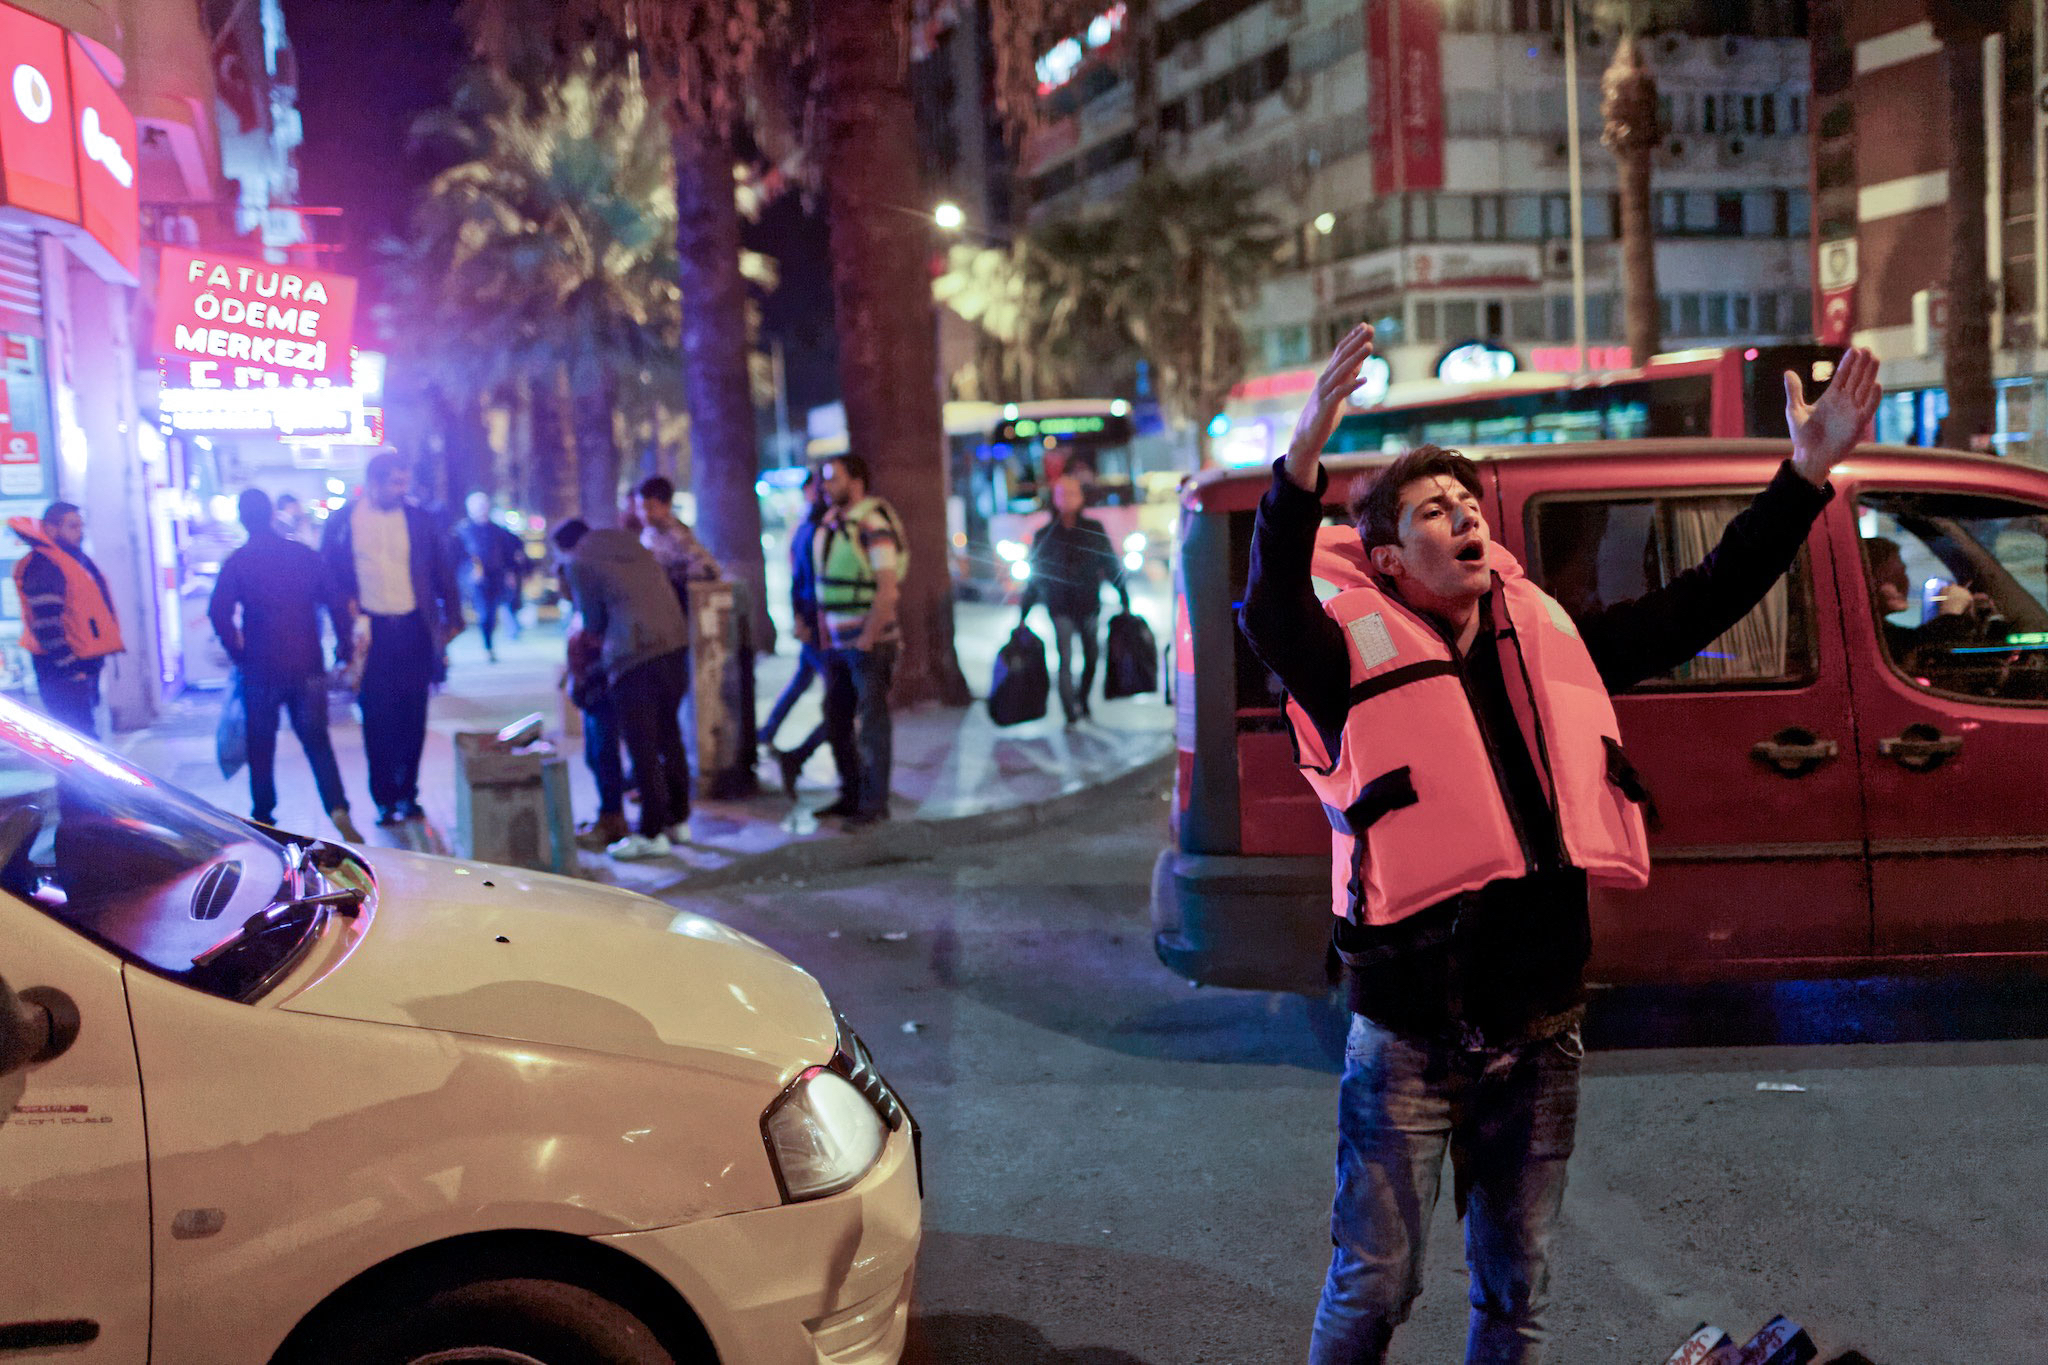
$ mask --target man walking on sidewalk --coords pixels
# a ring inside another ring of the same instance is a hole
[[[369,641],[358,695],[371,793],[382,826],[424,817],[418,802],[418,774],[426,736],[430,690],[442,668],[443,650],[462,628],[461,608],[448,556],[429,514],[409,501],[410,472],[402,455],[388,450],[373,457],[365,472],[365,494],[338,511],[327,524],[322,553],[330,578],[347,602],[368,619]]]
[[[455,536],[469,584],[470,602],[477,616],[477,628],[489,662],[497,662],[494,646],[494,631],[499,608],[506,608],[515,640],[519,635],[519,598],[527,562],[524,545],[516,535],[492,520],[490,495],[476,490],[466,497],[466,518],[456,527]]]
[[[907,545],[898,516],[886,501],[869,493],[869,471],[862,457],[850,454],[825,460],[819,469],[829,507],[814,538],[814,561],[825,665],[825,726],[843,786],[838,800],[816,813],[844,818],[852,827],[888,819],[893,737],[888,695],[900,642],[897,609],[901,578],[907,570]]]
[[[1310,1365],[1377,1365],[1420,1290],[1425,1241],[1448,1149],[1470,1271],[1467,1365],[1537,1362],[1545,1333],[1549,1246],[1557,1228],[1577,1120],[1590,882],[1642,887],[1649,873],[1641,784],[1628,764],[1608,694],[1682,664],[1746,615],[1785,572],[1832,493],[1827,474],[1855,445],[1880,398],[1874,355],[1849,350],[1820,402],[1808,407],[1794,375],[1785,375],[1793,454],[1700,563],[1644,596],[1574,616],[1528,581],[1517,562],[1489,538],[1476,467],[1462,455],[1427,444],[1407,452],[1351,498],[1357,526],[1320,530],[1327,477],[1319,461],[1371,347],[1372,329],[1362,323],[1342,341],[1319,380],[1257,513],[1241,629],[1282,685],[1300,764],[1334,825],[1334,946],[1351,970],[1352,1020],[1338,1102],[1337,1189],[1330,1220],[1333,1249],[1309,1348]]]
[[[1131,606],[1121,563],[1101,523],[1083,514],[1085,487],[1074,475],[1063,475],[1052,487],[1053,514],[1033,539],[1029,558],[1030,574],[1020,607],[1020,626],[1038,601],[1044,601],[1054,630],[1058,662],[1058,688],[1066,720],[1069,726],[1090,715],[1089,701],[1099,658],[1100,587],[1106,581],[1116,589],[1124,612]],[[1078,685],[1072,674],[1072,656],[1077,642],[1082,660]]]
[[[311,767],[323,807],[344,840],[359,842],[362,836],[353,824],[329,733],[328,692],[322,656],[319,610],[326,608],[336,630],[338,662],[345,662],[351,645],[346,599],[332,586],[318,552],[279,533],[272,501],[262,490],[244,490],[237,508],[249,539],[225,560],[209,603],[208,614],[223,647],[239,670],[247,721],[247,751],[253,820],[272,824],[277,798],[274,769],[279,709],[283,708]]]
[[[799,666],[774,703],[758,738],[778,764],[783,790],[793,800],[796,796],[798,778],[810,757],[825,741],[826,729],[821,721],[797,746],[786,750],[775,747],[776,736],[797,700],[824,673],[813,553],[814,541],[827,508],[818,471],[812,470],[805,475],[806,515],[792,530],[790,547],[792,629],[799,648]]]
[[[590,528],[578,518],[557,526],[552,541],[566,561],[568,583],[584,630],[601,641],[600,661],[641,796],[640,830],[616,840],[606,851],[615,859],[628,860],[664,856],[671,851],[671,841],[687,839],[691,780],[677,713],[687,685],[687,636],[681,607],[658,560],[628,530]]]
[[[106,657],[124,651],[121,634],[103,575],[83,550],[84,524],[81,510],[71,502],[54,501],[37,521],[25,516],[12,518],[7,524],[31,549],[14,567],[14,581],[27,627],[20,641],[33,660],[39,696],[45,713],[88,737],[97,738],[95,718],[100,675]]]

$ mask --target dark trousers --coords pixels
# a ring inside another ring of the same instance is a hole
[[[46,714],[88,738],[97,738],[95,714],[98,698],[100,663],[96,661],[62,670],[50,667],[41,656],[33,656],[39,698]]]
[[[583,708],[584,738],[584,760],[592,776],[599,795],[599,816],[623,815],[626,784],[621,756],[621,731],[618,710],[610,694],[606,693],[596,705]]]
[[[664,833],[669,826],[687,819],[690,811],[690,775],[678,715],[688,682],[688,650],[679,650],[632,667],[611,683],[611,696],[616,707],[621,734],[639,786],[641,807],[639,832],[649,837]]]
[[[1053,613],[1051,617],[1057,653],[1057,677],[1060,699],[1067,719],[1071,720],[1087,710],[1099,659],[1099,615],[1091,614],[1079,617]],[[1071,661],[1077,643],[1082,660],[1078,684],[1072,676]]]
[[[371,798],[381,811],[418,798],[418,772],[426,736],[429,695],[439,661],[439,652],[426,616],[418,611],[402,616],[370,616],[371,636],[358,698],[363,726]]]
[[[317,674],[278,678],[244,675],[242,684],[247,720],[247,759],[249,768],[253,818],[260,823],[272,823],[277,799],[274,771],[279,712],[282,708],[310,764],[324,811],[346,810],[348,805],[329,733],[328,697],[325,677]]]
[[[862,816],[887,814],[893,749],[893,731],[888,696],[899,646],[891,643],[868,650],[833,648],[824,652],[825,669],[824,726],[841,778],[841,801]]]
[[[822,652],[812,643],[800,642],[798,668],[775,701],[760,733],[760,742],[771,747],[781,725],[796,702],[825,671]],[[826,727],[821,723],[798,745],[788,751],[806,760],[826,739]]]
[[[511,626],[513,638],[519,638],[518,599],[510,585],[481,582],[473,583],[470,590],[470,603],[477,616],[476,625],[487,652],[493,651],[497,616],[501,607],[505,610]]]

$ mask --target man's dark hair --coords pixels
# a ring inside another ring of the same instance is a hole
[[[238,498],[238,515],[242,525],[253,535],[273,531],[274,505],[268,494],[257,488],[244,489]]]
[[[636,486],[635,493],[641,498],[665,505],[672,503],[675,495],[675,488],[671,480],[664,476],[654,475],[643,480]]]
[[[1452,477],[1476,497],[1483,496],[1477,466],[1462,453],[1429,443],[1409,449],[1376,475],[1361,475],[1352,488],[1346,505],[1366,547],[1398,544],[1402,489],[1414,481],[1444,475]]]
[[[41,515],[41,521],[47,525],[53,525],[68,515],[75,513],[83,514],[81,508],[77,505],[67,501],[57,500],[51,502]]]
[[[581,518],[569,518],[556,526],[550,534],[550,540],[561,553],[570,554],[591,529],[587,522]]]
[[[383,451],[372,457],[368,462],[365,469],[365,484],[373,485],[383,482],[405,467],[405,457],[398,451]]]
[[[858,481],[866,491],[872,489],[872,480],[868,464],[861,456],[851,453],[841,455],[831,456],[820,462],[820,469],[825,464],[836,464],[848,478]]]
[[[288,491],[278,495],[274,502],[274,509],[281,511],[288,506],[295,507],[300,506],[300,499],[295,494]]]

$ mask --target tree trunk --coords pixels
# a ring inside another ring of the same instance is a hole
[[[620,457],[615,418],[617,385],[614,377],[607,375],[585,387],[574,396],[572,424],[576,451],[577,497],[582,517],[593,527],[609,527],[618,525]]]
[[[1618,41],[1613,59],[1602,78],[1603,141],[1617,160],[1623,275],[1624,333],[1634,366],[1642,366],[1661,349],[1655,263],[1655,235],[1651,212],[1651,158],[1661,138],[1656,83],[1643,64],[1633,37]]]
[[[1943,380],[1950,408],[1941,428],[1941,444],[1953,449],[1970,450],[1973,437],[1992,434],[1996,423],[1989,321],[1991,302],[1988,276],[1985,208],[1986,174],[1982,32],[1972,25],[1947,36],[1942,53],[1949,131],[1947,320],[1943,345]]]
[[[448,502],[459,506],[471,491],[496,492],[496,485],[483,417],[481,401],[477,396],[451,396],[436,390],[434,401],[442,436],[442,457]]]
[[[925,204],[908,83],[906,11],[896,0],[834,0],[816,8],[821,116],[820,160],[824,171],[841,384],[851,449],[866,458],[874,476],[873,491],[894,503],[907,530],[910,562],[898,610],[905,644],[893,696],[902,705],[932,700],[962,706],[971,698],[954,651],[952,587],[948,570],[946,445],[938,390],[935,316],[931,292],[931,234],[927,217],[905,207]]]
[[[1159,163],[1162,130],[1160,126],[1157,65],[1157,24],[1153,0],[1131,0],[1128,8],[1127,41],[1129,45],[1128,75],[1133,95],[1135,147],[1140,176],[1153,171]]]
[[[569,402],[564,382],[559,374],[533,382],[529,387],[529,416],[531,427],[529,475],[533,500],[549,524],[584,513],[577,505],[577,485],[575,452],[567,424]],[[610,524],[586,517],[593,525]]]
[[[675,238],[683,309],[682,360],[692,442],[691,484],[696,496],[696,532],[730,577],[748,586],[752,645],[759,652],[773,652],[776,635],[767,609],[760,505],[755,486],[760,472],[757,426],[748,367],[747,291],[740,269],[740,227],[734,196],[734,153],[729,139],[710,125],[675,116],[671,127],[679,213]]]

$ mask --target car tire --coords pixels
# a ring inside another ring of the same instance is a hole
[[[499,1278],[458,1284],[434,1291],[407,1309],[387,1306],[356,1315],[310,1356],[323,1365],[569,1365],[680,1365],[649,1326],[626,1308],[582,1286],[539,1278]]]

